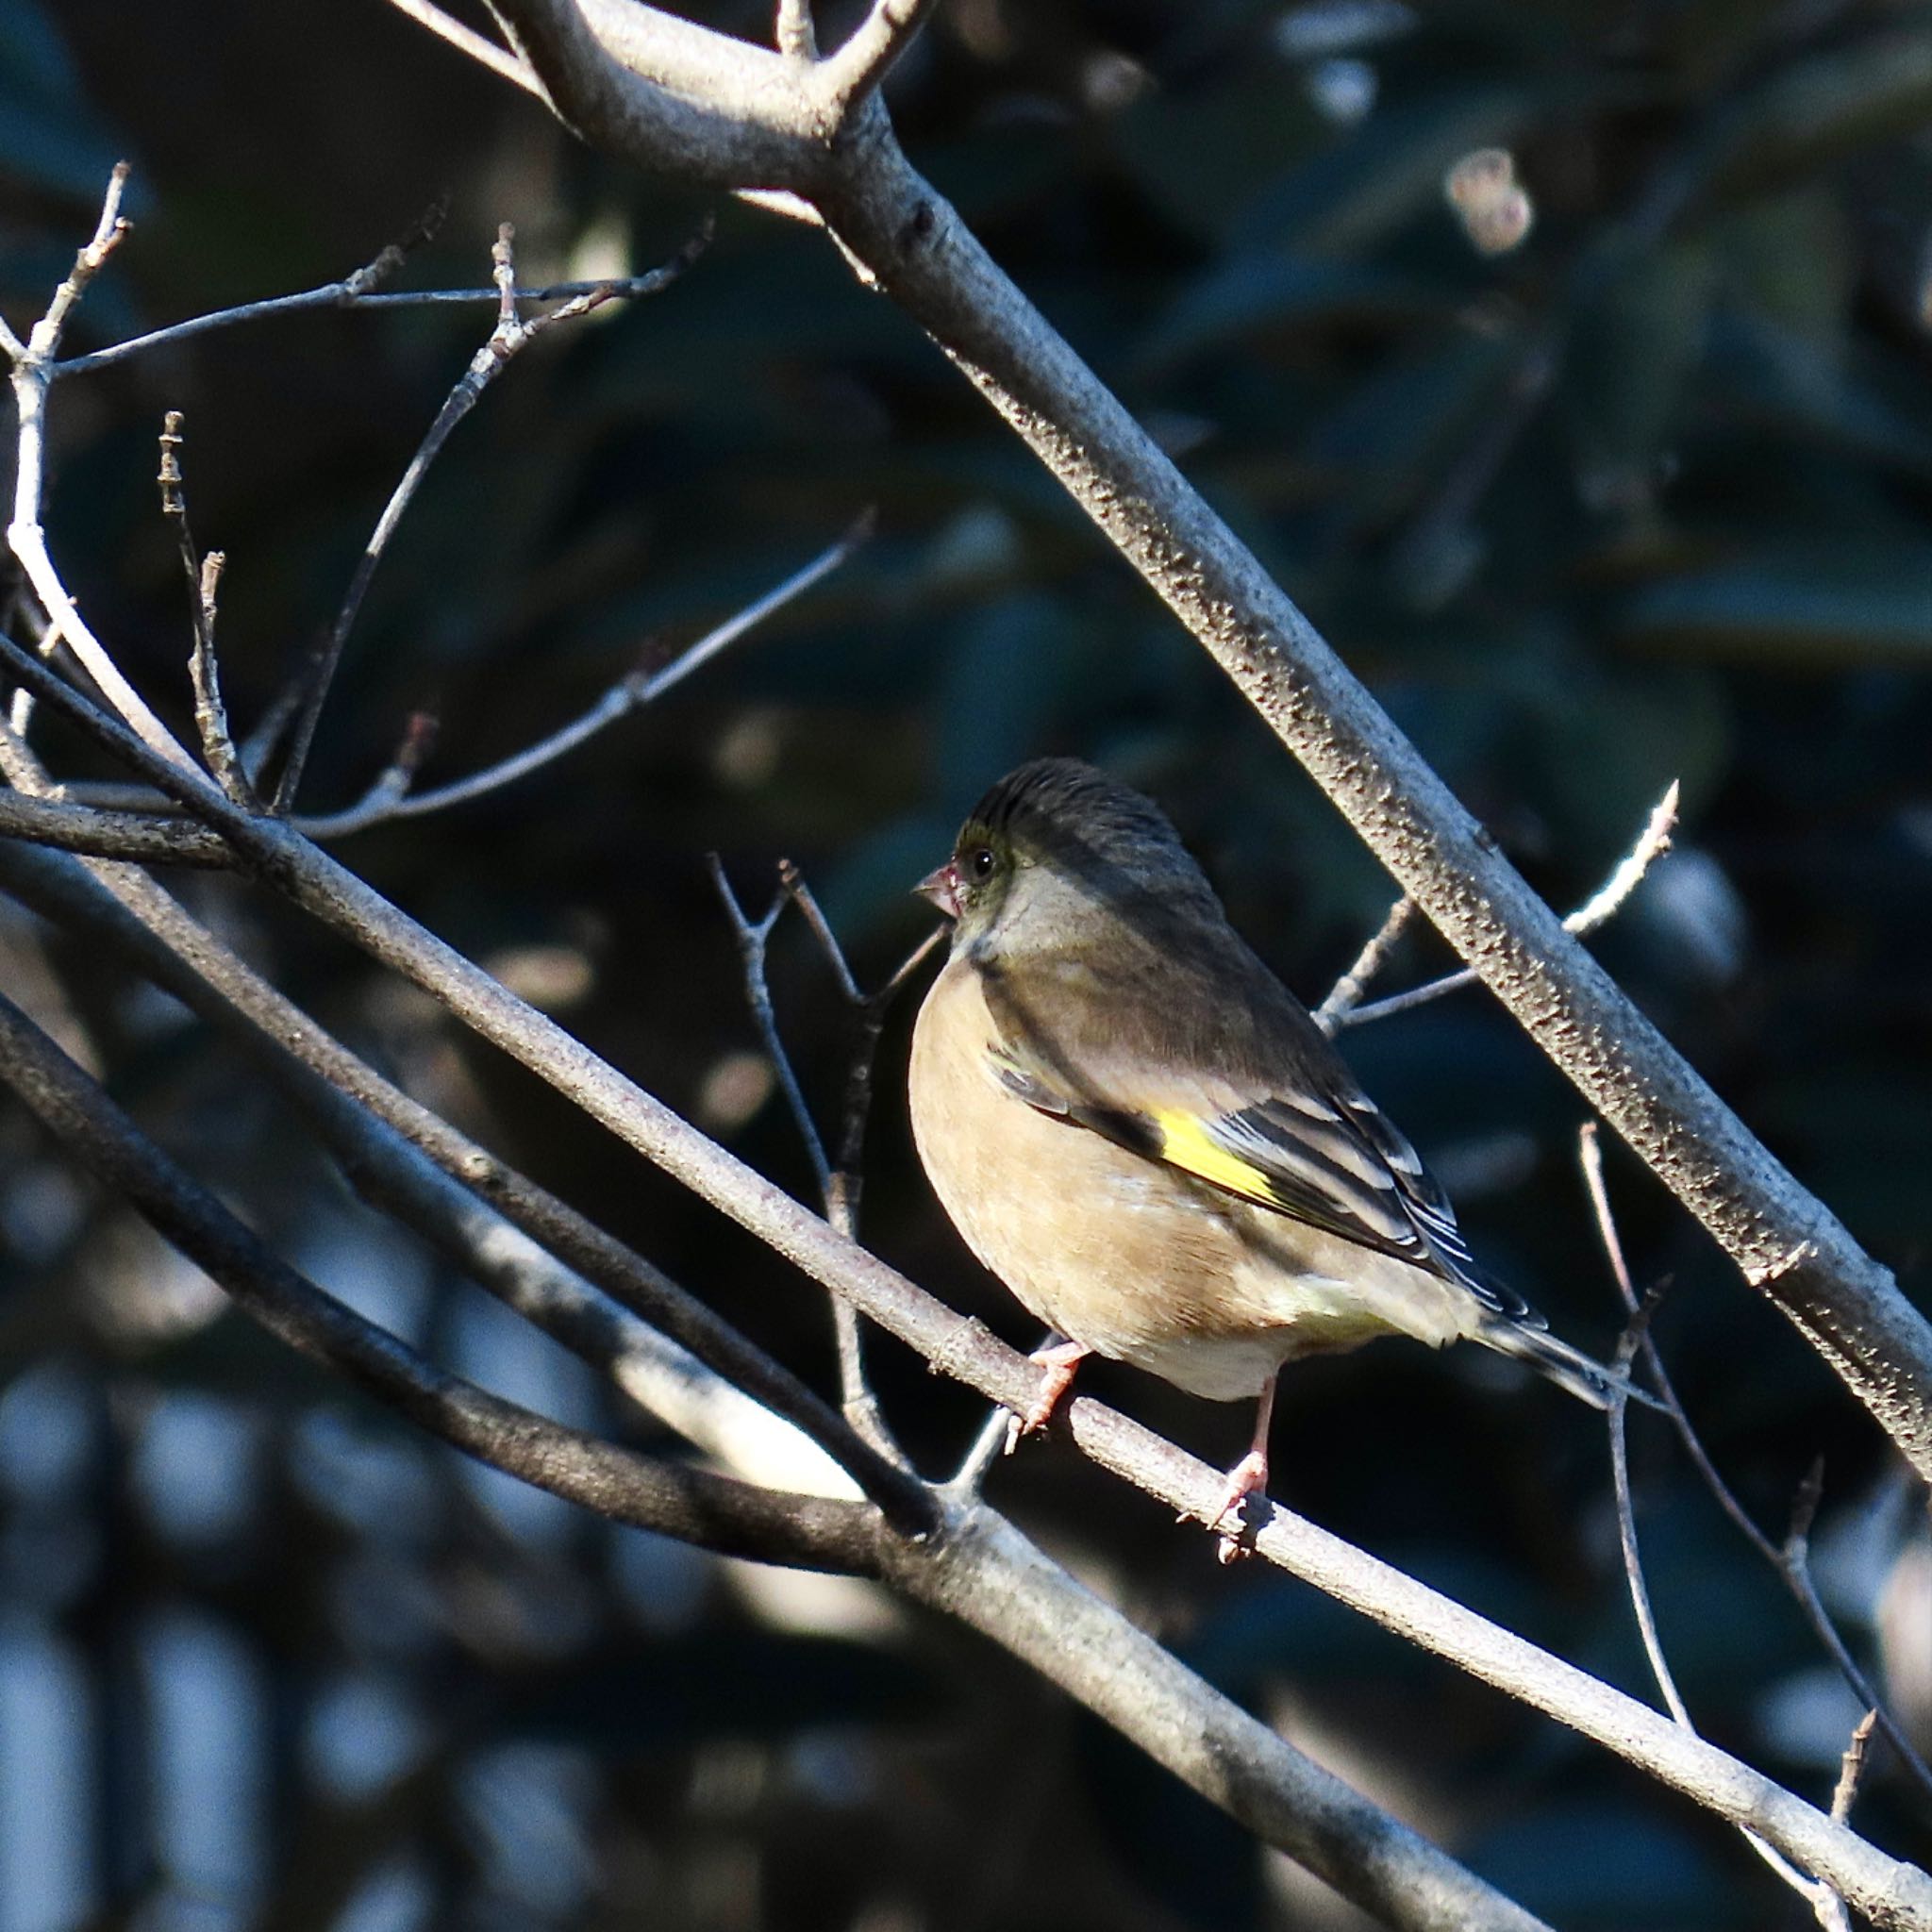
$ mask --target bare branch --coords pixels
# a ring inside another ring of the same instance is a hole
[[[410,794],[417,774],[432,750],[440,729],[435,715],[419,710],[411,713],[391,759],[356,803],[340,814],[316,816],[296,815],[291,820],[308,836],[321,840],[338,837],[379,824],[394,816],[408,815],[404,808],[413,802],[418,812],[435,808],[437,803],[458,803],[447,794],[458,788],[450,786],[412,801]]]
[[[781,888],[761,918],[754,920],[744,910],[716,853],[707,854],[707,861],[716,890],[728,916],[740,952],[745,994],[758,1036],[765,1048],[811,1166],[822,1204],[829,1204],[832,1189],[832,1174],[825,1145],[782,1039],[772,1000],[765,963],[770,936],[789,899]]]
[[[889,1008],[905,983],[944,936],[943,926],[931,932],[874,993],[860,989],[842,949],[809,888],[790,860],[780,860],[781,891],[760,921],[751,921],[733,891],[715,854],[708,863],[740,946],[747,1003],[816,1176],[826,1220],[842,1235],[856,1242],[862,1179],[863,1143],[870,1112],[877,1048]],[[848,1060],[837,1161],[829,1155],[778,1028],[766,974],[769,938],[787,903],[799,907],[856,1018],[856,1036]],[[836,1291],[832,1297],[843,1413],[860,1434],[886,1454],[900,1454],[879,1409],[864,1368],[862,1333],[858,1311]]]
[[[92,868],[92,895],[45,856],[0,848],[0,862],[15,891],[31,898],[49,916],[108,928],[158,982],[212,1023],[232,1028],[241,1018],[277,1068],[287,1055],[375,1117],[441,1170],[625,1307],[634,1311],[818,1444],[907,1534],[925,1533],[933,1524],[933,1503],[921,1483],[867,1445],[821,1398],[651,1265],[380,1077],[268,984],[153,883],[125,868]],[[8,755],[5,768],[13,784],[27,790],[45,781],[31,755]]]
[[[1607,1413],[1613,1480],[1623,1557],[1641,1639],[1660,1693],[1673,1717],[1688,1729],[1695,1730],[1662,1648],[1642,1569],[1636,1529],[1628,1464],[1625,1400],[1620,1391],[1613,1395]],[[1616,1368],[1625,1378],[1661,1296],[1660,1291],[1653,1290],[1630,1315],[1613,1357]]]
[[[45,657],[58,647],[58,636],[38,607],[28,585],[23,577],[15,581],[7,614],[0,622],[10,625],[16,617],[33,635],[37,650]],[[30,729],[34,702],[32,693],[23,688],[16,688],[8,708],[7,722],[13,731],[24,738]]]
[[[1607,1415],[1621,1550],[1640,1637],[1654,1677],[1674,1720],[1690,1735],[1699,1735],[1665,1656],[1642,1567],[1630,1482],[1626,1429],[1627,1397],[1621,1391],[1612,1397]],[[1799,1870],[1747,1826],[1740,1833],[1753,1850],[1782,1881],[1811,1904],[1823,1923],[1833,1910],[1842,1917],[1843,1906],[1835,1893]],[[1632,1311],[1615,1353],[1615,1367],[1625,1379],[1662,1295],[1655,1287]]]
[[[870,532],[870,519],[862,519],[848,534],[778,585],[720,625],[658,671],[628,673],[575,721],[522,751],[467,777],[413,796],[408,788],[424,752],[406,738],[401,752],[360,800],[340,814],[297,817],[294,821],[308,837],[333,840],[395,819],[421,816],[470,801],[525,778],[665,693],[841,566]]]
[[[937,0],[874,0],[865,18],[835,54],[824,65],[823,85],[842,122],[880,86],[917,34],[926,16],[933,11]]]
[[[49,365],[48,375],[56,378],[90,373],[161,346],[173,345],[210,331],[287,315],[328,308],[381,309],[498,303],[499,291],[493,287],[412,291],[375,291],[360,285],[370,272],[367,267],[343,279],[298,293],[224,308],[160,328],[107,348]],[[634,276],[548,284],[521,291],[522,302],[569,302],[594,295],[608,301],[653,295],[675,279],[701,244],[695,242],[661,266]]]
[[[656,166],[696,186],[801,191],[822,168],[825,142],[837,130],[824,119],[806,71],[787,58],[629,0],[593,0],[581,10],[572,0],[495,0],[492,9],[548,93],[555,112],[588,140],[649,152]]]
[[[810,0],[777,0],[774,26],[775,41],[780,52],[791,59],[809,62],[818,58],[817,39]]]
[[[162,815],[100,810],[83,806],[0,790],[0,837],[17,839],[64,851],[144,863],[176,864],[198,868],[225,869],[236,864],[234,854],[221,836],[192,822]]]
[[[402,238],[386,245],[374,258],[340,280],[308,291],[225,308],[145,333],[89,354],[50,362],[46,372],[50,380],[108,367],[148,350],[175,343],[213,329],[275,315],[325,308],[496,299],[495,291],[451,291],[393,294],[376,292],[401,269],[410,251],[436,234],[448,211],[446,195],[424,212]]]
[[[1229,1700],[1199,1697],[1194,1675],[1153,1638],[1070,1578],[1003,1518],[981,1506],[963,1512],[927,1554],[888,1546],[888,1576],[906,1592],[983,1632],[1067,1691],[1238,1822],[1307,1868],[1383,1923],[1422,1932],[1480,1927],[1483,1932],[1533,1932],[1542,1922],[1453,1864]]]
[[[80,249],[68,277],[59,285],[46,311],[31,331],[25,353],[10,334],[5,346],[13,358],[51,359],[57,351],[68,319],[92,280],[133,227],[119,212],[130,169],[125,160],[112,167],[96,229],[91,241]]]
[[[202,558],[197,603],[199,620],[191,662],[197,729],[209,768],[232,802],[247,807],[257,803],[233,741],[220,687],[213,640],[219,585],[226,559],[224,551],[210,551]]]
[[[292,726],[288,754],[275,795],[275,811],[286,814],[295,796],[319,719],[343,649],[380,558],[424,476],[455,428],[513,357],[552,325],[575,319],[626,291],[621,283],[593,284],[555,309],[525,322],[519,317],[514,275],[513,229],[504,223],[491,252],[499,311],[496,325],[452,390],[388,501],[355,572],[340,612],[309,672],[302,705]],[[658,287],[680,273],[691,255],[690,247],[658,272]]]
[[[1857,1664],[1817,1592],[1808,1566],[1808,1529],[1822,1493],[1823,1467],[1815,1464],[1794,1501],[1790,1529],[1782,1547],[1763,1532],[1718,1472],[1676,1394],[1666,1367],[1648,1332],[1647,1323],[1637,1331],[1639,1347],[1661,1406],[1670,1416],[1680,1441],[1704,1484],[1729,1520],[1790,1591],[1811,1629],[1859,1702],[1875,1710],[1877,1727],[1927,1797],[1932,1799],[1932,1771],[1875,1694],[1871,1681]],[[1596,1124],[1586,1122],[1579,1130],[1579,1154],[1598,1234],[1626,1311],[1634,1317],[1640,1307],[1607,1194]]]
[[[801,911],[832,969],[842,994],[854,1010],[858,1034],[850,1058],[838,1155],[826,1189],[826,1217],[843,1233],[856,1241],[862,1177],[863,1143],[870,1115],[877,1051],[887,1016],[904,985],[949,934],[944,924],[934,927],[874,992],[861,991],[838,941],[808,884],[790,860],[780,860],[779,874],[786,892]]]
[[[184,417],[179,410],[169,410],[164,419],[158,480],[163,516],[174,525],[189,588],[192,614],[193,644],[191,656],[191,677],[195,698],[194,717],[205,760],[227,798],[245,808],[260,808],[232,739],[221,692],[213,641],[218,589],[225,554],[216,551],[198,560],[189,521],[180,458]]]
[[[1674,780],[1652,812],[1637,841],[1619,862],[1595,894],[1562,920],[1563,930],[1579,938],[1607,922],[1624,904],[1657,858],[1669,850],[1678,808],[1679,784]],[[1341,1026],[1363,1024],[1417,1008],[1478,981],[1479,974],[1473,968],[1465,968],[1423,985],[1345,1012],[1338,1024]]]
[[[850,1240],[858,1241],[865,1137],[870,1117],[877,1052],[887,1015],[902,987],[945,936],[944,926],[930,931],[878,989],[869,994],[859,988],[845,955],[809,888],[788,859],[779,861],[780,882],[816,938],[855,1016],[856,1037],[849,1052],[838,1152],[824,1187],[824,1209],[831,1224]],[[837,1333],[842,1411],[866,1439],[881,1444],[891,1441],[864,1367],[862,1331],[857,1310],[836,1294],[832,1301]]]
[[[776,1022],[766,971],[770,935],[795,891],[790,879],[785,882],[761,919],[752,921],[736,895],[716,854],[707,858],[739,946],[745,996],[757,1029],[811,1165],[824,1213],[843,1236],[856,1240],[856,1200],[841,1185],[844,1171],[836,1172]],[[856,1430],[883,1454],[903,1457],[881,1414],[864,1371],[862,1334],[857,1310],[835,1291],[830,1296],[840,1373],[842,1412]]]
[[[14,500],[7,539],[58,635],[67,643],[112,708],[158,756],[191,773],[195,770],[186,752],[130,685],[80,616],[50,556],[40,519],[44,484],[46,403],[54,358],[70,313],[89,283],[131,227],[118,212],[129,168],[124,161],[113,168],[94,237],[77,255],[74,270],[59,288],[25,345],[8,330],[0,345],[10,359],[17,425]]]
[[[504,49],[426,0],[391,0],[397,9],[470,57],[479,64],[550,105],[548,94],[529,64],[511,50]]]
[[[1840,1772],[1831,1801],[1830,1817],[1841,1824],[1847,1821],[1854,1804],[1866,1761],[1870,1739],[1879,1720],[1879,1713],[1874,1709],[1869,1709],[1855,1728],[1841,1759]]]
[[[689,1467],[648,1458],[545,1419],[436,1368],[393,1336],[349,1309],[292,1270],[156,1145],[4,995],[0,995],[0,1076],[73,1156],[126,1199],[172,1243],[208,1273],[245,1312],[291,1347],[339,1372],[403,1415],[480,1460],[608,1517],[729,1554],[858,1574],[876,1574],[881,1521],[869,1504],[774,1491]]]
[[[1386,966],[1390,955],[1411,922],[1417,909],[1413,901],[1406,896],[1394,902],[1381,927],[1372,936],[1311,1017],[1331,1036],[1347,1023],[1361,1002],[1367,988]]]

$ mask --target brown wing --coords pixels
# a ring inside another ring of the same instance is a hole
[[[1538,1323],[1528,1306],[1484,1273],[1470,1255],[1448,1200],[1408,1142],[1362,1091],[1340,1055],[1304,1009],[1229,930],[1224,937],[1241,955],[1204,961],[1143,955],[1108,975],[1072,959],[1051,977],[1051,998],[1024,1005],[997,968],[985,973],[987,1003],[1000,1035],[988,1048],[1000,1079],[1029,1105],[1182,1170],[1225,1191],[1456,1282],[1494,1313],[1515,1323]],[[1251,993],[1239,1011],[1228,1012],[1224,989],[1233,985]],[[1040,984],[1041,962],[1029,961],[1028,983]]]

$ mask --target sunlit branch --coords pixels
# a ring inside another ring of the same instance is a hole
[[[791,576],[721,624],[657,671],[628,673],[576,719],[522,751],[464,778],[418,793],[408,788],[425,752],[419,733],[412,729],[397,757],[359,801],[336,815],[298,816],[294,821],[308,836],[327,841],[397,819],[418,817],[471,801],[527,777],[667,692],[840,567],[864,539],[871,525],[868,518]]]
[[[1621,909],[1657,858],[1669,850],[1678,808],[1679,786],[1674,780],[1655,808],[1634,846],[1624,856],[1596,893],[1562,920],[1563,928],[1574,936],[1582,936],[1604,924]],[[1464,968],[1423,985],[1376,1001],[1343,1008],[1332,1029],[1363,1024],[1420,1007],[1476,982],[1479,976],[1473,968]],[[1370,965],[1373,971],[1386,957],[1386,947]],[[1359,961],[1347,977],[1355,977]]]

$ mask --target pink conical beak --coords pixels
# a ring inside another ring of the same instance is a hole
[[[921,880],[913,889],[916,893],[927,899],[949,919],[958,920],[960,910],[958,874],[950,859]]]

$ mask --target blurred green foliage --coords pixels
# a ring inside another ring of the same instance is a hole
[[[1709,1077],[1925,1301],[1932,1139],[1932,9],[1918,4],[952,0],[894,79],[893,108],[915,158],[1027,291],[1174,452],[1554,903],[1580,901],[1680,778],[1681,845],[1599,949]],[[649,1925],[671,1928],[1324,1926],[1354,1924],[1014,1667],[954,1633],[857,1597],[761,1594],[737,1573],[508,1497],[320,1383],[234,1320],[212,1320],[119,1211],[75,1189],[21,1121],[0,1114],[0,1441],[10,1445],[3,1588],[77,1686],[76,1774],[96,1814],[68,1902],[35,1924]],[[708,849],[749,895],[799,862],[877,976],[921,930],[907,890],[986,782],[1025,756],[1077,751],[1156,791],[1208,860],[1240,923],[1312,1000],[1373,929],[1389,884],[1203,656],[918,334],[814,233],[727,203],[703,261],[677,286],[525,357],[456,435],[383,563],[324,726],[305,799],[344,804],[382,768],[413,710],[441,724],[426,784],[525,743],[784,575],[874,505],[880,533],[831,583],[657,708],[522,788],[343,849],[380,887],[788,1186],[809,1177],[753,1047]],[[669,254],[706,211],[608,164],[376,2],[15,0],[0,16],[0,297],[29,320],[91,225],[107,163],[135,162],[137,232],[79,315],[75,350],[227,303],[341,275],[447,189],[454,206],[413,286],[483,284],[496,222],[514,219],[527,283]],[[1279,1577],[1220,1571],[1177,1529],[1057,1445],[1028,1447],[992,1495],[1221,1681],[1566,1928],[1803,1925],[1808,1915],[1733,1838],[1618,1766]],[[333,314],[265,322],[74,381],[57,391],[49,524],[57,558],[91,618],[168,714],[184,718],[187,610],[149,478],[169,408],[185,410],[191,510],[227,557],[221,632],[229,701],[245,727],[327,621],[385,496],[488,324],[487,310]],[[1277,1426],[1279,1490],[1295,1506],[1647,1695],[1608,1522],[1597,1428],[1543,1391],[1395,1346],[1295,1373]],[[470,1291],[353,1204],[233,1052],[141,997],[110,963],[16,923],[0,925],[10,973],[44,955],[117,1091],[308,1267],[513,1392],[637,1428],[547,1349],[502,1336]],[[815,1375],[828,1366],[817,1292],[478,1046],[266,899],[189,880],[300,1002]],[[1575,1176],[1576,1098],[1478,993],[1351,1036],[1368,1086],[1421,1141],[1480,1252],[1582,1343],[1603,1348],[1616,1310]],[[1657,1331],[1715,1455],[1774,1534],[1811,1458],[1827,1457],[1826,1528],[1856,1527],[1885,1461],[1874,1430],[1631,1161],[1611,1179],[1639,1274],[1671,1277]],[[1636,1452],[1665,1640],[1702,1724],[1819,1799],[1829,1790],[1839,1707],[1776,1721],[1816,1658],[1793,1613],[1661,1439],[1638,1418]],[[250,1717],[223,1764],[271,1795],[197,1856],[167,1790],[157,1619],[200,1633],[165,1655]],[[909,1157],[890,1039],[866,1191],[875,1244],[937,1292],[1031,1340],[940,1218]],[[834,1108],[847,1040],[835,990],[798,930],[778,948],[775,991],[803,1074]],[[882,1400],[924,1467],[939,1469],[974,1427],[974,1407],[890,1342],[875,1349]],[[1510,150],[1533,225],[1486,257],[1457,223],[1442,177],[1471,149]],[[1247,1419],[1104,1368],[1094,1387],[1213,1457],[1234,1454]],[[1923,1859],[1929,1828],[1876,1765],[1860,1820]],[[1840,1592],[1855,1643],[1869,1653],[1870,1565],[1844,1558]],[[226,1513],[177,1520],[218,1463]],[[762,14],[724,0],[693,12],[748,35]],[[1407,942],[1396,977],[1442,964],[1427,939]]]

